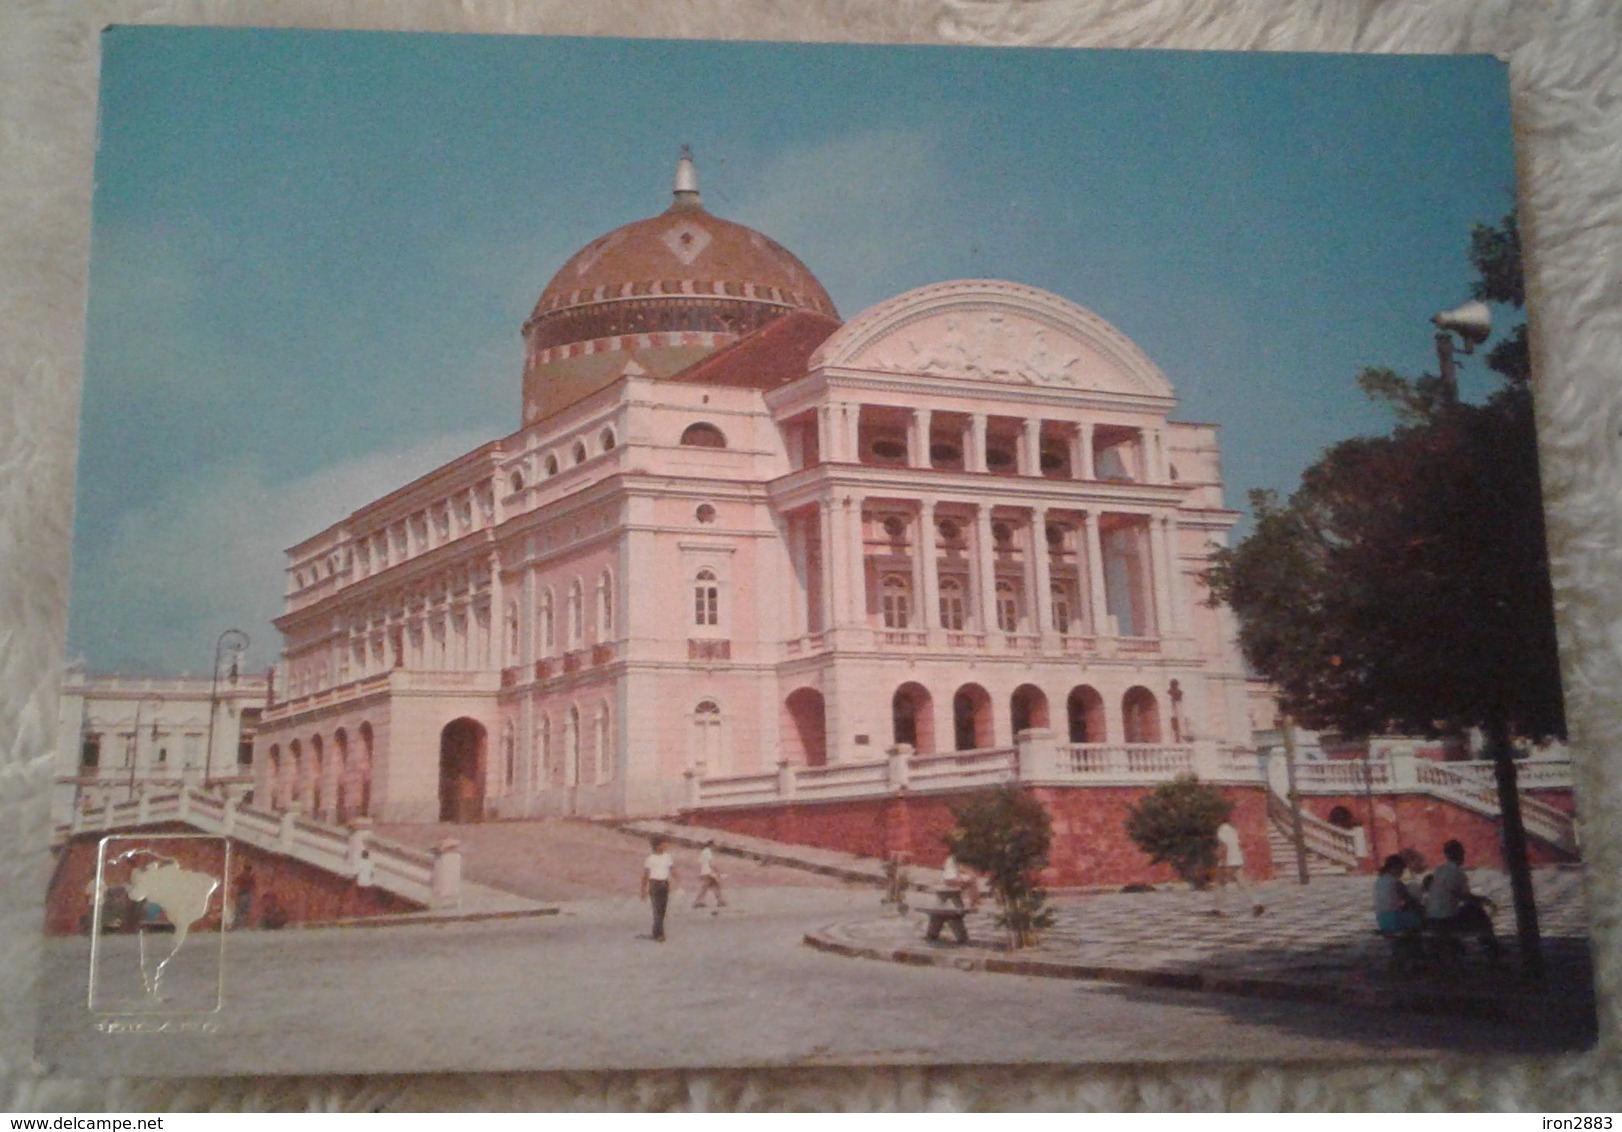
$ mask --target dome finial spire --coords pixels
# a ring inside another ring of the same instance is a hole
[[[693,210],[702,208],[696,169],[689,146],[684,143],[677,163],[674,180],[672,210]]]

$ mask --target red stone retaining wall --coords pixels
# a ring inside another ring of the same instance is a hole
[[[234,880],[245,864],[251,864],[257,881],[250,919],[257,928],[265,895],[273,892],[287,913],[289,924],[415,912],[423,906],[377,888],[359,889],[350,878],[336,875],[296,860],[233,841],[230,861]],[[70,935],[88,931],[98,846],[103,834],[86,834],[56,848],[57,861],[46,897],[46,932],[52,935]],[[186,867],[218,875],[220,867],[219,838],[162,838],[154,848]],[[134,845],[139,834],[158,835],[196,832],[183,824],[169,823],[119,835],[121,850]],[[210,912],[192,930],[218,931],[222,912],[222,894],[218,892],[211,899]],[[129,863],[111,870],[104,879],[109,886],[125,884],[131,873]]]
[[[1370,801],[1364,794],[1302,796],[1303,810],[1325,821],[1337,805],[1349,811],[1357,825],[1363,826],[1370,846],[1370,857],[1364,861],[1365,871],[1373,871],[1382,857],[1407,848],[1417,849],[1431,868],[1443,860],[1442,845],[1451,838],[1464,845],[1466,866],[1503,868],[1499,829],[1496,820],[1427,795],[1384,795],[1376,793],[1373,797],[1374,822],[1370,829]],[[1536,865],[1559,863],[1570,857],[1530,835],[1527,839],[1529,864]],[[1570,791],[1539,791],[1532,795],[1554,806],[1558,794],[1567,804],[1559,808],[1570,810]]]
[[[685,815],[689,823],[746,835],[876,857],[895,852],[906,852],[914,864],[937,868],[946,856],[945,837],[956,826],[951,807],[962,802],[967,792],[946,794],[898,794],[879,798],[696,811]],[[1050,887],[1117,886],[1132,883],[1164,884],[1176,878],[1168,866],[1153,865],[1125,834],[1126,810],[1145,793],[1138,787],[1035,788],[1053,820],[1055,836],[1043,882]],[[1261,787],[1218,787],[1234,804],[1232,821],[1240,833],[1247,875],[1256,880],[1271,876],[1273,867],[1266,832],[1265,796]]]

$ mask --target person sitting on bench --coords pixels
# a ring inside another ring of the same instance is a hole
[[[980,901],[979,887],[977,878],[960,867],[956,861],[955,855],[949,852],[942,867],[943,883],[944,887],[943,896],[948,892],[954,892],[960,907],[963,893],[968,897],[967,911],[976,911]]]
[[[1449,840],[1443,845],[1444,862],[1432,871],[1424,902],[1425,926],[1427,931],[1451,936],[1475,934],[1490,961],[1496,965],[1499,957],[1499,945],[1494,935],[1490,914],[1496,908],[1490,900],[1472,893],[1463,865],[1465,854],[1462,844],[1457,840]]]
[[[1409,934],[1419,932],[1423,926],[1423,905],[1402,880],[1407,864],[1400,854],[1393,854],[1385,858],[1375,882],[1374,893],[1377,926],[1383,934]]]
[[[1385,858],[1375,881],[1374,898],[1377,927],[1380,933],[1392,940],[1394,960],[1418,959],[1420,951],[1420,934],[1424,923],[1423,904],[1402,880],[1407,861],[1399,854],[1392,854]]]

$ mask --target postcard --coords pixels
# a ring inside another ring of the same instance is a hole
[[[1259,1063],[1582,1050],[1596,1030],[1573,767],[1586,752],[1566,742],[1536,457],[1506,64],[1490,56],[1360,56],[878,46],[115,26],[104,34],[69,646],[57,731],[40,1061],[82,1076],[973,1064]]]

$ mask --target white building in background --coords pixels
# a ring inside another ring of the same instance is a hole
[[[806,266],[767,236],[704,210],[690,159],[682,159],[668,210],[595,238],[559,268],[526,324],[521,427],[374,501],[288,550],[280,673],[260,730],[255,793],[261,804],[333,820],[462,821],[557,814],[634,815],[674,812],[744,776],[776,777],[780,763],[807,768],[881,764],[893,747],[931,756],[973,751],[1010,752],[1021,731],[1054,734],[1084,769],[1133,755],[1170,774],[1238,752],[1252,769],[1245,683],[1229,612],[1208,605],[1202,574],[1239,515],[1223,506],[1216,426],[1175,421],[1172,384],[1122,332],[1067,299],[1013,282],[959,279],[912,290],[844,321]]]
[[[267,697],[266,677],[225,673],[217,680],[204,677],[163,677],[93,676],[74,666],[65,675],[58,712],[56,773],[51,812],[53,824],[68,823],[75,808],[132,799],[140,792],[172,791],[183,784],[201,786],[206,782],[240,795],[251,787],[254,734]]]

